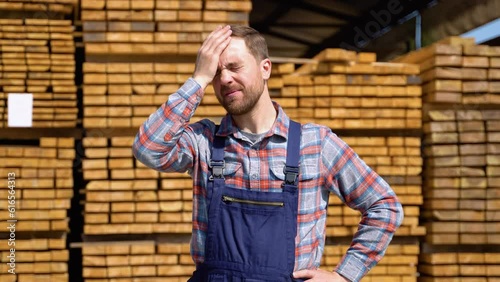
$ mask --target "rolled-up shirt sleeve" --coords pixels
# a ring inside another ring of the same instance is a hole
[[[335,271],[351,281],[359,281],[374,266],[380,261],[396,230],[401,225],[403,218],[403,208],[395,193],[388,183],[374,171],[344,142],[334,134],[330,132],[324,140],[322,151],[322,161],[326,176],[327,188],[350,207],[361,212],[361,219],[357,231],[354,235],[350,247],[337,266]]]
[[[190,78],[180,87],[178,91],[170,95],[167,101],[142,124],[135,138],[133,146],[133,151],[134,155],[140,162],[153,169],[166,172],[184,172],[192,167],[196,149],[196,142],[193,142],[187,130],[188,124],[203,96],[203,90],[200,86],[194,79]]]

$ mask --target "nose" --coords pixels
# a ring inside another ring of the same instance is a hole
[[[221,84],[225,85],[226,84],[230,84],[233,80],[233,79],[232,75],[230,71],[226,69],[222,69],[220,73],[220,78]]]

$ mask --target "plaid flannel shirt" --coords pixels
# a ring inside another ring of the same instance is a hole
[[[319,268],[325,244],[325,233],[329,193],[333,193],[350,207],[361,212],[361,218],[358,230],[353,237],[352,244],[335,269],[339,273],[351,281],[359,281],[382,257],[395,231],[402,221],[403,213],[402,207],[395,194],[388,184],[358,157],[356,153],[327,127],[314,124],[303,124],[302,129],[299,185],[298,228],[296,239],[296,253],[295,270]],[[193,179],[193,206],[191,254],[195,263],[199,264],[204,262],[205,242],[208,222],[206,190],[209,170],[210,151],[216,126],[212,121],[204,120],[190,124],[189,120],[193,115],[203,96],[203,90],[193,79],[189,80],[144,122],[137,134],[133,147],[134,154],[137,159],[149,167],[162,172],[189,172]],[[283,169],[286,157],[286,147],[289,119],[280,106],[276,104],[277,118],[274,124],[262,141],[252,145],[233,123],[229,115],[224,117],[216,134],[224,136],[230,140],[226,142],[224,172],[226,184],[238,188],[272,192],[280,192],[284,176]]]

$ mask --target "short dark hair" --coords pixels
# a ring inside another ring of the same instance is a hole
[[[231,25],[232,35],[230,36],[244,39],[246,45],[252,55],[259,61],[269,58],[267,44],[263,36],[256,30],[250,27],[241,25]]]

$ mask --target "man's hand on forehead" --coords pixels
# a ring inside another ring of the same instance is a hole
[[[195,70],[193,77],[201,86],[204,89],[213,79],[217,71],[220,56],[225,49],[229,44],[232,32],[230,26],[228,25],[223,27],[219,26],[211,33],[210,33],[203,43],[198,52]]]

